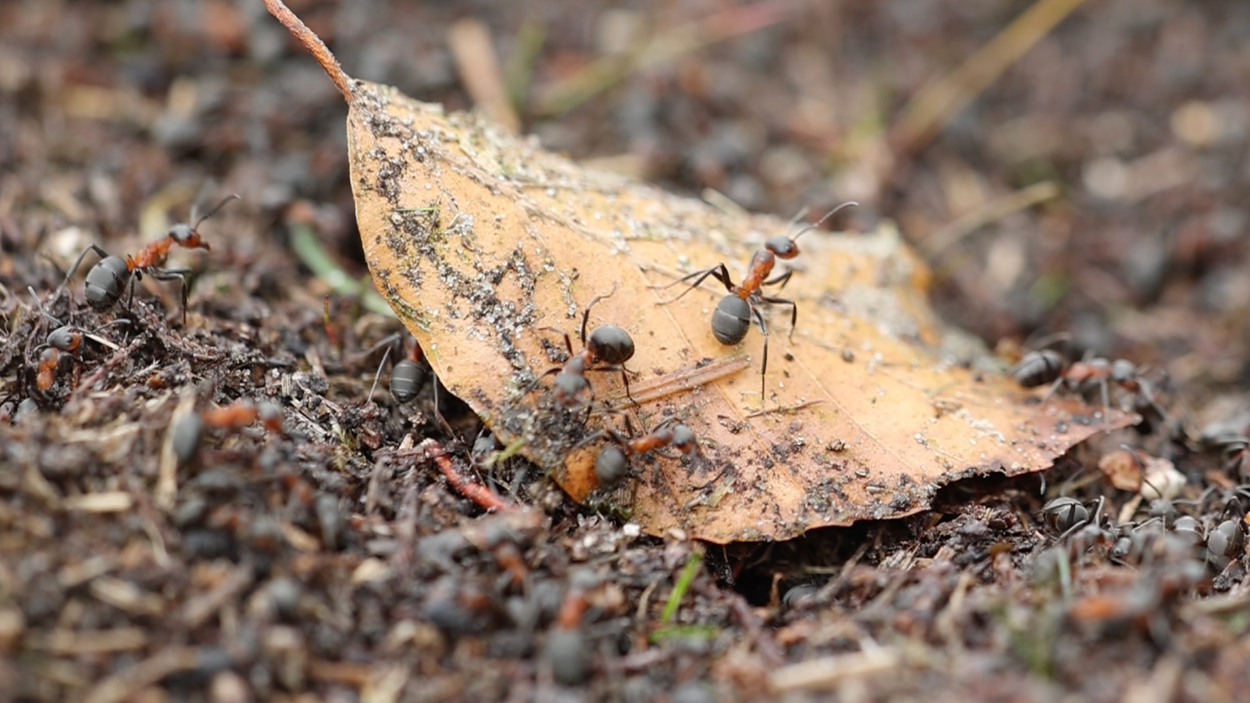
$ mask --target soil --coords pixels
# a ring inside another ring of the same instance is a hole
[[[478,420],[429,380],[402,404],[386,389],[393,362],[411,351],[396,322],[320,276],[300,231],[310,231],[349,282],[365,274],[347,174],[343,102],[332,83],[257,2],[131,0],[115,3],[3,3],[0,16],[0,700],[62,701],[265,700],[967,700],[1214,701],[1243,699],[1250,645],[1244,537],[1248,365],[1250,126],[1250,4],[1148,1],[1084,3],[931,137],[907,144],[879,139],[925,83],[953,71],[1024,12],[1029,2],[783,3],[788,19],[631,71],[561,114],[543,114],[545,93],[620,42],[719,16],[728,2],[640,2],[610,11],[571,0],[505,3],[291,2],[352,74],[455,109],[472,107],[447,44],[449,28],[466,17],[485,23],[500,57],[535,56],[520,119],[550,149],[630,170],[680,193],[717,189],[747,208],[787,215],[856,198],[855,226],[893,218],[935,270],[934,300],[950,321],[1009,353],[1064,331],[1067,354],[1132,360],[1167,417],[1088,441],[1044,475],[964,481],[947,488],[933,510],[908,519],[818,530],[791,542],[721,546],[643,536],[623,518],[576,505],[521,459],[482,462]],[[65,287],[65,273],[89,244],[125,256],[231,193],[242,195],[196,227],[210,251],[174,249],[168,266],[190,268],[185,315],[177,280],[104,285],[109,310],[89,306],[82,279],[96,252]],[[1138,493],[1115,488],[1099,461],[1126,443],[1140,453],[1127,470],[1164,458],[1185,482],[1155,472],[1147,489],[1178,487],[1172,498],[1125,509]],[[48,351],[49,335],[64,322],[83,334],[77,350]],[[506,508],[487,515],[462,478],[502,495]],[[1058,191],[1026,207],[1001,207],[1007,198],[1052,182]],[[1140,396],[1113,383],[1114,403]]]

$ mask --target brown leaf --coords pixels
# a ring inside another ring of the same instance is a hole
[[[687,272],[725,262],[740,281],[744,263],[767,237],[787,232],[776,218],[728,212],[627,179],[591,172],[470,116],[413,100],[386,86],[345,79],[326,67],[349,99],[348,144],[358,223],[376,286],[420,344],[443,384],[472,407],[504,443],[525,439],[524,455],[551,472],[574,500],[605,499],[626,511],[650,534],[680,528],[693,538],[718,542],[791,538],[810,528],[907,515],[925,509],[939,486],[961,478],[995,471],[1011,475],[1044,469],[1069,447],[1103,428],[1127,425],[1125,414],[1097,421],[1080,402],[1054,399],[1041,408],[1000,374],[976,373],[942,362],[928,350],[940,342],[940,329],[924,298],[928,272],[889,226],[869,235],[806,234],[786,295],[799,303],[798,324],[791,341],[788,307],[765,310],[771,329],[765,415],[758,415],[763,336],[753,329],[738,347],[721,346],[711,334],[710,315],[725,290],[710,285],[669,303],[685,286],[661,289]],[[611,291],[592,311],[590,325],[613,323],[630,332],[636,344],[631,385],[641,408],[628,406],[617,373],[589,372],[598,398],[630,411],[645,428],[675,416],[699,436],[702,456],[681,460],[650,454],[633,457],[634,476],[603,496],[592,468],[601,441],[582,444],[601,427],[622,425],[615,416],[560,410],[540,376],[562,358],[563,338],[545,326],[561,327],[575,339],[585,304]]]
[[[1105,454],[1099,459],[1098,466],[1115,488],[1122,490],[1136,492],[1142,488],[1142,467],[1141,463],[1132,451],[1127,449],[1120,449]]]

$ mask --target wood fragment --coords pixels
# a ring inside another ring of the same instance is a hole
[[[899,656],[892,650],[883,648],[855,653],[821,658],[783,667],[769,675],[770,689],[777,694],[799,691],[809,691],[829,689],[845,681],[878,675],[897,669],[901,663]]]

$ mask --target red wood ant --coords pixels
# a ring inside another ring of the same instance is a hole
[[[1133,395],[1134,408],[1142,414],[1144,423],[1151,426],[1167,416],[1155,400],[1154,385],[1142,376],[1144,371],[1126,359],[1109,360],[1101,357],[1088,357],[1082,361],[1070,362],[1060,353],[1052,349],[1030,351],[1013,367],[1012,374],[1018,384],[1027,389],[1050,383],[1050,387],[1042,401],[1044,403],[1062,386],[1083,394],[1096,386],[1100,391],[1104,409],[1104,419],[1109,413],[1110,406],[1109,387],[1113,383]]]
[[[173,225],[165,235],[153,241],[137,252],[124,258],[109,254],[98,245],[93,244],[83,251],[70,269],[65,279],[66,283],[74,276],[86,255],[94,250],[102,259],[88,271],[85,283],[85,293],[88,304],[95,310],[105,310],[116,304],[129,283],[128,310],[133,300],[135,280],[146,274],[160,281],[181,280],[182,319],[185,327],[187,301],[189,292],[187,274],[192,271],[188,268],[168,268],[164,266],[171,249],[175,244],[184,248],[211,250],[209,245],[198,232],[199,225],[216,213],[229,202],[240,197],[232,193],[203,215],[196,218],[195,205],[190,216],[194,224],[180,223]]]
[[[580,331],[580,338],[583,348],[575,354],[568,334],[556,328],[546,328],[561,331],[570,357],[563,365],[550,368],[539,377],[556,374],[553,385],[555,400],[568,409],[577,405],[583,392],[589,392],[593,401],[594,391],[585,374],[589,371],[620,371],[627,397],[636,404],[630,393],[627,371],[623,364],[634,356],[635,346],[631,336],[623,328],[609,324],[597,326],[587,337],[588,318],[591,309],[597,302],[615,293],[615,285],[609,294],[594,297],[584,310]]]
[[[700,285],[710,276],[720,281],[729,293],[718,302],[712,316],[711,325],[713,334],[720,343],[727,346],[736,345],[745,338],[753,318],[764,337],[761,372],[761,409],[766,403],[766,380],[769,328],[759,307],[766,304],[791,306],[791,322],[789,335],[791,339],[797,322],[797,304],[793,300],[763,295],[761,287],[769,285],[784,287],[793,274],[792,269],[769,279],[777,259],[793,259],[800,253],[796,241],[805,233],[814,229],[844,208],[859,205],[852,200],[836,206],[815,222],[803,228],[792,237],[779,235],[768,238],[761,249],[754,253],[748,265],[748,271],[741,284],[734,284],[725,263],[691,273],[681,278],[672,285],[693,280],[689,287],[670,302],[676,301]]]
[[[81,328],[71,325],[64,325],[41,308],[41,314],[58,326],[47,335],[44,344],[37,346],[35,351],[42,349],[37,364],[36,387],[41,391],[47,391],[54,385],[62,354],[72,354],[75,359],[79,358],[83,340],[91,334]],[[128,320],[123,319],[112,321],[101,326],[97,330],[116,324],[129,324]]]
[[[608,487],[615,485],[627,474],[629,466],[629,456],[656,451],[669,446],[677,447],[685,455],[693,455],[698,453],[698,445],[696,436],[690,428],[670,418],[647,434],[636,437],[626,437],[611,429],[604,431],[613,443],[604,446],[596,457],[595,472],[601,486]]]
[[[202,442],[204,428],[214,428],[237,432],[259,419],[266,430],[276,433],[283,433],[283,419],[281,407],[267,401],[258,406],[247,400],[240,400],[228,406],[206,409],[198,413],[193,413],[183,418],[174,429],[173,444],[175,454],[180,463],[188,463],[194,458]]]

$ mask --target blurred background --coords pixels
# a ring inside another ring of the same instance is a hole
[[[848,198],[861,201],[851,225],[867,229],[879,217],[892,218],[934,267],[936,303],[948,320],[994,343],[1067,331],[1076,348],[1167,369],[1198,416],[1229,414],[1244,404],[1250,298],[1246,209],[1250,182],[1250,3],[1221,0],[889,0],[644,1],[605,3],[576,0],[411,2],[291,0],[289,4],[329,44],[349,73],[455,109],[481,108],[495,118],[582,162],[639,176],[695,197],[712,188],[747,208],[788,218],[806,206],[815,212]],[[12,0],[0,4],[0,246],[6,256],[38,248],[60,265],[87,240],[143,234],[145,207],[210,177],[266,217],[229,219],[222,247],[240,257],[271,256],[271,276],[295,269],[270,227],[295,204],[310,205],[320,236],[356,275],[363,272],[346,173],[342,100],[322,72],[255,0],[127,0],[120,3]]]

